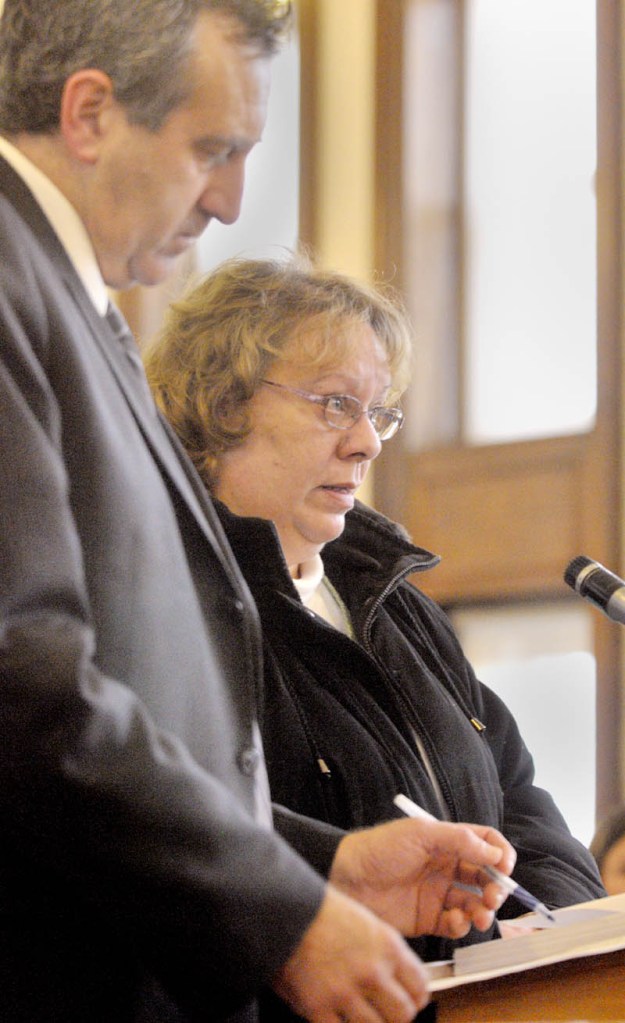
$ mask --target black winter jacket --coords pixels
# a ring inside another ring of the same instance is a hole
[[[408,576],[434,566],[440,559],[413,545],[400,527],[360,503],[347,516],[344,534],[321,552],[326,574],[346,605],[354,627],[355,641],[339,632],[302,604],[288,573],[273,524],[259,519],[238,517],[217,505],[228,536],[257,604],[263,626],[265,663],[261,723],[273,800],[301,813],[347,829],[371,825],[400,815],[393,805],[393,796],[401,791],[438,818],[443,809],[417,750],[412,732],[417,731],[433,768],[451,820],[485,824],[498,828],[518,850],[514,879],[553,908],[605,895],[594,861],[583,845],[572,837],[550,794],[534,785],[534,765],[513,718],[499,697],[477,680],[444,611],[408,581]],[[449,943],[424,938],[413,944],[424,959],[446,957],[450,952]],[[511,896],[498,914],[501,919],[527,911]],[[473,931],[464,942],[482,940],[485,936]]]

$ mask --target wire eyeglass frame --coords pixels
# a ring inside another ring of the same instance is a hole
[[[365,408],[355,396],[339,394],[319,395],[272,381],[264,378],[260,383],[292,393],[322,407],[325,420],[331,427],[342,430],[348,429],[363,415],[367,416],[380,440],[385,441],[394,436],[402,426],[404,418],[403,411],[398,407],[376,406]]]

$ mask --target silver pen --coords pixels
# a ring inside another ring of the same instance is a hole
[[[478,865],[480,869],[509,893],[514,895],[523,905],[542,916],[551,923],[556,923],[555,917],[545,905],[510,877],[502,873],[494,867],[487,865]],[[393,802],[407,817],[436,820],[434,817],[403,794],[399,794],[394,797]]]

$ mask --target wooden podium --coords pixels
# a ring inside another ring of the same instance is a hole
[[[586,956],[474,983],[467,984],[433,993],[436,1023],[532,1023],[604,1021],[623,1023],[625,1019],[625,949],[604,954]]]

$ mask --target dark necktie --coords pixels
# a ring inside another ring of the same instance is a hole
[[[132,370],[132,375],[144,401],[151,411],[155,411],[154,403],[145,374],[137,343],[125,319],[114,303],[110,302],[106,313],[106,319]]]

